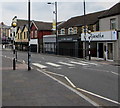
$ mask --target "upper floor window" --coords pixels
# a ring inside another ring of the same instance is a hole
[[[73,30],[73,34],[77,34],[77,27],[74,27]]]
[[[69,28],[68,29],[68,34],[73,34],[73,28],[71,27]]]
[[[37,30],[35,30],[35,37],[37,37]]]
[[[26,32],[24,32],[24,40],[26,37]]]
[[[114,18],[112,19],[110,19],[110,29],[113,30],[111,29],[116,29],[116,19]]]
[[[31,38],[33,38],[33,31],[31,31]]]
[[[63,35],[65,34],[65,29],[64,28],[60,30],[60,34]]]

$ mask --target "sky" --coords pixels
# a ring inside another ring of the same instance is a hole
[[[18,19],[23,19],[27,20],[28,18],[28,0],[1,0],[0,3],[0,22],[4,21],[3,22],[8,25],[11,25],[12,19],[15,16],[17,16]],[[73,1],[67,0],[57,0],[57,7],[58,21],[65,21],[71,18],[72,17],[83,15],[84,8],[83,5],[83,0],[71,0]],[[31,0],[31,20],[34,20],[48,22],[52,22],[54,18],[55,17],[53,13],[54,9],[54,4],[47,4],[49,1],[53,3],[56,1],[51,0],[47,1],[49,0]],[[97,3],[96,0],[86,0],[86,14],[89,13],[100,11],[108,9],[120,1],[118,0],[112,0],[112,3],[111,0],[101,1],[103,0],[97,0]]]

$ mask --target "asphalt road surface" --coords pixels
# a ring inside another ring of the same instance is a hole
[[[118,79],[119,75],[118,70],[119,66],[116,66],[98,62],[96,61],[85,61],[80,59],[76,59],[68,57],[52,55],[41,54],[33,53],[31,55],[31,66],[35,66],[42,69],[47,72],[54,76],[59,77],[64,76],[66,79],[70,84],[72,86],[78,89],[78,90],[82,90],[83,92],[88,94],[88,96],[92,95],[96,97],[94,98],[95,100],[97,99],[95,98],[103,100],[101,102],[109,104],[118,105]],[[23,52],[19,51],[17,54],[17,57],[19,61],[27,63],[28,59],[27,58],[27,52]],[[13,52],[11,51],[3,51],[2,54],[4,56],[12,58],[13,56]],[[111,103],[106,103],[109,102]]]

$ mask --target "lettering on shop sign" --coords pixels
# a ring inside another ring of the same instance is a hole
[[[71,38],[61,38],[60,41],[71,41],[73,39]]]
[[[100,34],[95,35],[93,34],[91,38],[104,38],[104,35]]]

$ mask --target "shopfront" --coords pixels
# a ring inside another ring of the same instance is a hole
[[[59,49],[57,50],[59,50],[59,54],[62,55],[70,56],[77,57],[83,57],[83,53],[81,49],[80,48],[81,42],[80,44],[79,36],[77,35],[71,35],[73,36],[69,35],[59,35],[58,40],[58,45]]]
[[[116,52],[115,54],[117,48],[116,44],[117,40],[117,31],[113,31],[115,30],[111,31],[105,31],[93,32],[90,34],[86,34],[87,51],[88,53],[88,42],[90,42],[91,47],[91,56],[94,57],[100,58],[101,59],[110,60],[114,60],[114,58],[116,55],[115,56]],[[82,33],[81,37],[81,41],[83,41],[85,43],[84,33],[83,35]],[[90,35],[90,41],[89,40],[88,36],[89,37]],[[94,50],[92,50],[92,47],[94,47]],[[94,51],[94,56],[93,55],[92,51],[93,53]]]

